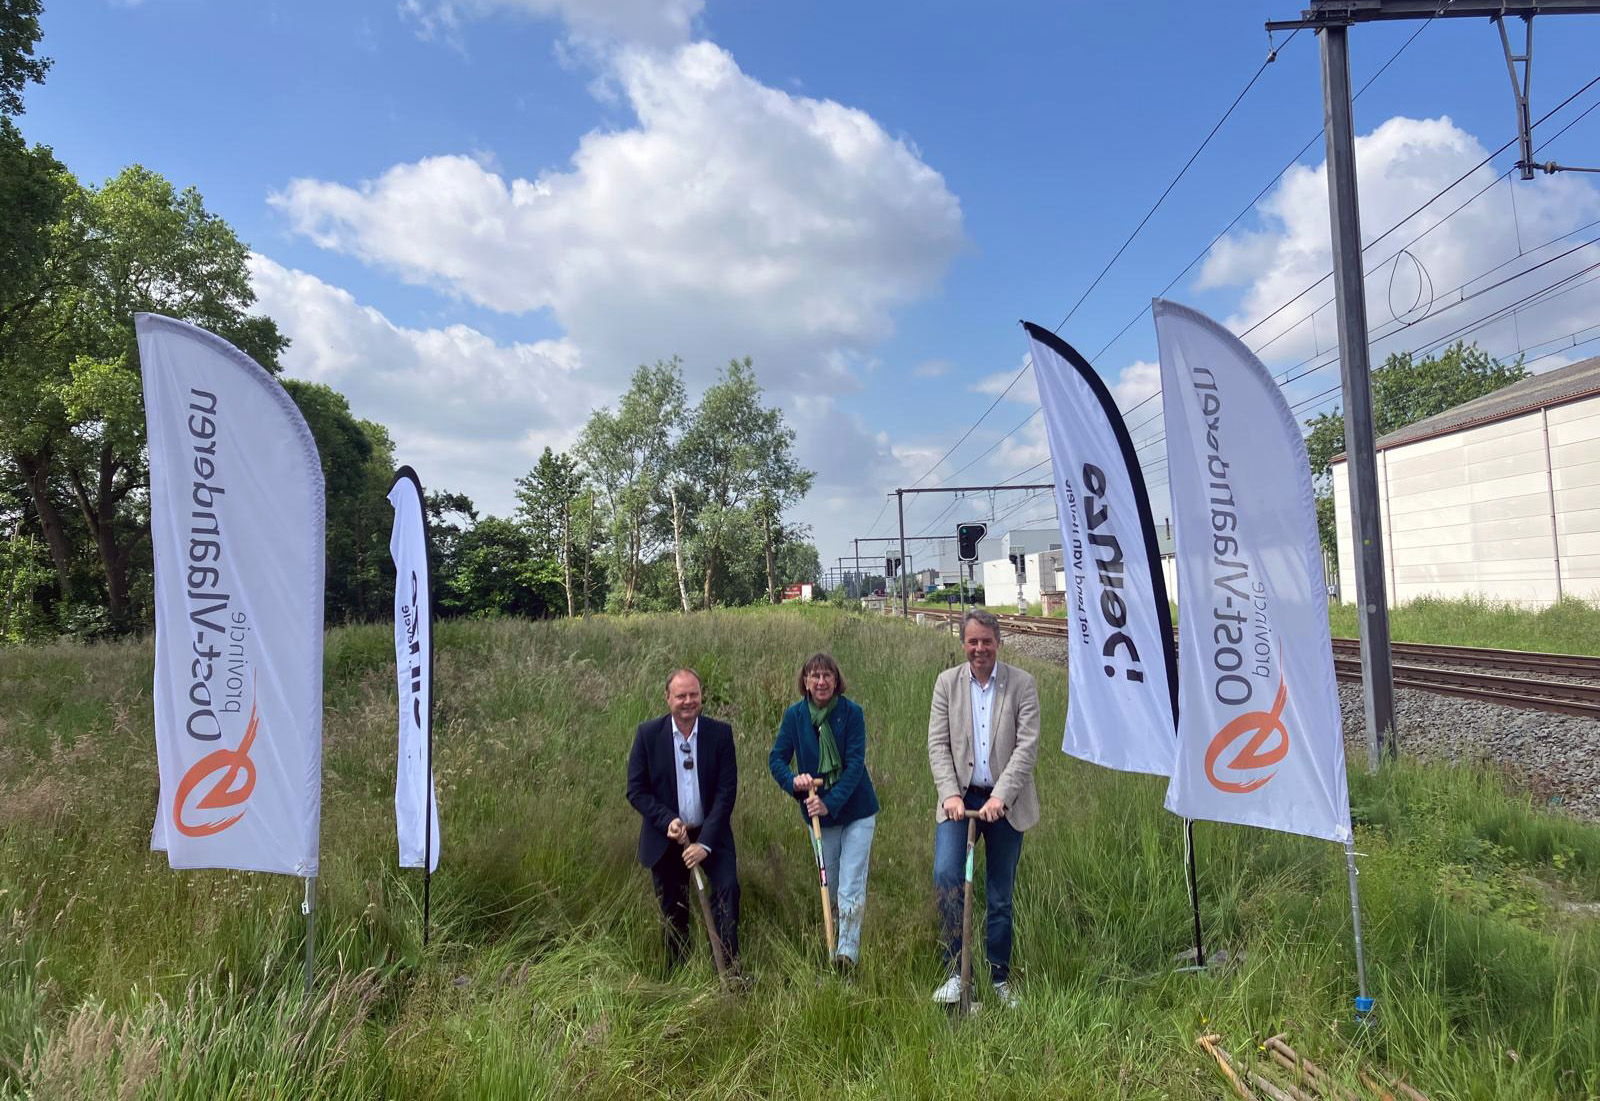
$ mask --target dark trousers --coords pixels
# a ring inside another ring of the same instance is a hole
[[[663,918],[665,943],[669,966],[677,967],[689,956],[694,940],[704,934],[691,934],[691,925],[703,924],[698,914],[699,902],[694,896],[692,873],[683,865],[681,848],[673,845],[651,869],[652,881]],[[735,859],[732,854],[714,850],[701,867],[708,881],[714,923],[730,964],[736,963],[738,956],[737,928],[739,915],[740,895]],[[692,839],[698,831],[691,831]]]
[[[1008,981],[1013,935],[1011,898],[1024,835],[1003,818],[993,823],[977,822],[977,838],[985,848],[986,947],[992,982]],[[955,968],[961,953],[961,920],[965,875],[967,821],[940,821],[936,827],[934,873],[947,967]],[[970,787],[963,797],[966,809],[979,810],[992,792]]]

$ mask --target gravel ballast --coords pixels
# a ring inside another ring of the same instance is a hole
[[[1399,747],[1404,756],[1450,763],[1486,763],[1501,768],[1527,787],[1534,796],[1587,821],[1600,821],[1600,721],[1480,702],[1411,689],[1395,689]],[[1348,760],[1363,763],[1367,754],[1361,686],[1350,682],[1338,685]],[[1005,652],[1065,665],[1067,644],[1063,639],[1007,633],[1003,638]]]

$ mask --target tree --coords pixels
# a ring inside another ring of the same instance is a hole
[[[584,429],[575,451],[598,490],[606,515],[612,547],[613,580],[620,591],[620,608],[625,612],[633,608],[638,590],[641,565],[658,538],[660,507],[659,500],[673,453],[672,440],[683,415],[684,391],[680,361],[676,357],[650,366],[639,365],[615,415],[606,406],[594,412]]]
[[[1520,356],[1514,364],[1505,365],[1476,346],[1457,341],[1437,357],[1415,361],[1410,353],[1391,354],[1371,376],[1374,435],[1380,437],[1516,382],[1528,375]],[[1322,414],[1308,421],[1306,443],[1309,465],[1317,491],[1317,515],[1322,545],[1331,553],[1336,553],[1336,535],[1330,474],[1332,457],[1345,451],[1343,410]]]
[[[794,432],[785,425],[781,409],[764,407],[752,359],[732,360],[693,411],[679,446],[680,467],[696,498],[694,548],[702,573],[702,606],[711,607],[717,571],[751,545],[764,547],[769,601],[775,595],[772,555],[780,512],[807,492],[814,474],[799,467],[792,455]]]
[[[22,92],[29,82],[42,82],[50,62],[32,55],[39,37],[40,0],[8,0],[0,9],[0,379],[0,440],[14,441],[5,449],[34,502],[29,519],[45,543],[54,571],[58,596],[66,597],[72,588],[72,567],[68,523],[61,517],[59,486],[53,495],[47,444],[41,431],[38,404],[37,366],[29,354],[40,335],[31,325],[64,283],[73,266],[55,245],[55,230],[65,203],[77,186],[47,146],[29,147],[12,119],[23,112]],[[17,463],[17,454],[29,455],[29,463]]]
[[[430,562],[433,580],[432,605],[435,615],[442,618],[464,615],[471,611],[464,596],[454,588],[460,573],[461,549],[467,534],[478,522],[478,512],[472,501],[464,494],[447,491],[425,491],[424,511],[430,554]]]
[[[326,385],[284,378],[282,384],[300,410],[317,444],[324,479],[326,510],[326,553],[325,616],[332,623],[369,620],[388,613],[393,595],[387,580],[392,576],[388,548],[393,513],[386,497],[394,472],[393,447],[385,427],[355,418],[344,396]]]
[[[8,0],[0,6],[0,115],[13,116],[23,114],[22,91],[29,82],[42,83],[52,61],[34,56],[34,47],[41,37],[38,17],[42,9],[42,0]]]
[[[136,164],[95,190],[80,193],[67,202],[56,232],[56,247],[77,258],[71,280],[49,297],[46,330],[22,350],[37,359],[30,374],[39,403],[16,461],[28,476],[41,519],[54,507],[43,474],[60,475],[83,520],[101,568],[107,618],[114,631],[132,626],[128,575],[133,555],[148,536],[145,494],[144,423],[133,314],[145,310],[188,320],[223,336],[272,372],[285,342],[270,319],[245,313],[254,300],[247,268],[248,250],[222,219],[208,212],[195,188],[177,192],[166,179]]]
[[[448,581],[466,613],[479,618],[507,615],[542,617],[548,615],[556,598],[559,581],[535,569],[531,541],[526,527],[512,520],[488,516],[462,534],[453,573]]]
[[[518,516],[528,528],[535,554],[540,557],[554,559],[559,565],[562,585],[566,595],[568,617],[575,614],[573,559],[573,508],[584,488],[577,460],[564,453],[557,453],[546,445],[534,470],[517,480]]]
[[[791,540],[780,543],[777,550],[777,570],[785,585],[807,583],[821,585],[822,571],[820,556],[817,548],[813,543],[797,540]]]

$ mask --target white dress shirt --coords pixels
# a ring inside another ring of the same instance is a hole
[[[991,714],[996,694],[997,669],[991,672],[987,685],[980,685],[975,675],[970,677],[970,697],[975,757],[972,785],[977,787],[992,788],[994,784],[990,763]]]
[[[698,772],[702,765],[698,752],[698,716],[689,734],[685,737],[678,728],[675,720],[670,720],[674,743],[674,763],[678,797],[679,817],[688,827],[700,827],[703,823],[705,814],[701,799]],[[682,747],[685,742],[689,748],[688,757],[696,762],[693,770],[684,768],[685,757]]]

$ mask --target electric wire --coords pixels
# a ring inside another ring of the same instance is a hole
[[[1420,206],[1396,222],[1361,249],[1363,254],[1390,236],[1401,227],[1423,212],[1436,201],[1448,193],[1483,167],[1492,162],[1494,158],[1503,153],[1518,140],[1514,137],[1492,152],[1481,161],[1426,201]],[[1192,163],[1194,159],[1215,134],[1217,130],[1242,99],[1245,93],[1241,92],[1222,119],[1207,137],[1200,147],[1164,192],[1139,225],[1105,267],[1090,286],[1074,305],[1062,322],[1056,326],[1057,331],[1071,318],[1078,308],[1121,254],[1165,198],[1172,188]],[[1293,164],[1298,162],[1300,156],[1317,140],[1314,136],[1301,150],[1290,164],[1285,166],[1252,201],[1250,205],[1243,210],[1231,220],[1221,233],[1217,235],[1207,247],[1176,276],[1167,285],[1162,294],[1180,279],[1239,221],[1260,199],[1288,170]],[[983,414],[939,460],[914,482],[913,486],[917,485],[936,470],[940,463],[944,462],[983,422],[987,417],[1009,393],[1016,384],[1032,365],[1030,361],[1013,377],[1008,385]],[[1332,276],[1332,270],[1308,286],[1292,298],[1285,302],[1268,314],[1257,320],[1255,324],[1240,334],[1241,338],[1248,335],[1298,301]],[[1545,113],[1536,121],[1530,125],[1530,131],[1545,122],[1585,92],[1600,82],[1599,74],[1566,97],[1562,101]],[[1421,232],[1409,242],[1407,247],[1433,231],[1460,211],[1493,186],[1499,182],[1500,177],[1498,177],[1447,214]],[[1368,88],[1393,62],[1411,43],[1432,20],[1431,18],[1414,32],[1390,58],[1362,87],[1356,94],[1358,96]],[[1600,100],[1598,100],[1568,122],[1559,130],[1545,139],[1536,148],[1541,149],[1548,145],[1570,129],[1598,107],[1600,107]],[[1039,415],[1040,410],[1035,410],[1005,434],[975,459],[967,463],[961,470],[965,470],[996,449],[1004,439],[1014,434],[1035,417]],[[1112,340],[1097,353],[1096,359],[1110,347],[1141,317],[1148,312],[1148,305],[1134,316]],[[1381,271],[1383,266],[1398,258],[1406,249],[1402,248],[1380,263],[1375,267],[1375,271]],[[1128,414],[1155,398],[1159,392],[1151,394],[1129,409]],[[1264,70],[1268,61],[1257,72],[1246,87],[1245,92],[1254,84]],[[1142,448],[1158,441],[1163,437],[1159,435],[1138,445]],[[1263,348],[1285,334],[1280,333],[1262,346]],[[1284,332],[1289,331],[1301,324],[1305,323],[1303,319]],[[1141,422],[1139,427],[1149,424],[1154,417]],[[879,519],[888,506],[886,501],[884,508],[880,510]],[[878,520],[875,520],[868,530],[876,527]],[[1490,323],[1499,318],[1491,317],[1485,324]],[[1425,317],[1408,324],[1414,324],[1426,319]],[[1482,326],[1475,325],[1469,327],[1466,331]],[[1042,463],[1028,469],[1036,469]],[[1449,305],[1459,304],[1463,299]],[[1318,311],[1313,309],[1312,316]],[[1338,362],[1336,358],[1329,362]],[[1509,175],[1509,170],[1504,175]],[[1320,130],[1317,136],[1321,136]],[[1475,295],[1482,292],[1474,292]],[[1318,310],[1324,307],[1319,306]]]
[[[1057,332],[1070,319],[1156,212],[1177,184],[1254,86],[1281,49],[1288,46],[1298,34],[1297,29],[1282,46],[1272,50],[1184,165],[1168,184],[1160,196],[1057,326]],[[959,448],[995,409],[1032,365],[1030,360],[1016,374],[1001,393],[984,412],[941,457],[908,488],[916,488]]]

